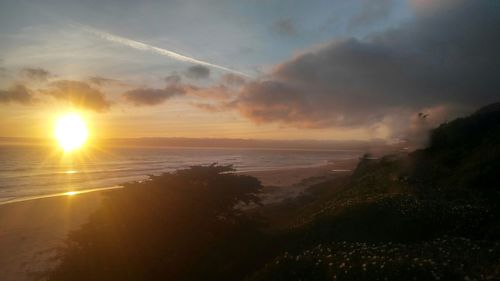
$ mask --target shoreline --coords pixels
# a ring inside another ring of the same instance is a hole
[[[84,189],[72,191],[63,192],[40,195],[37,195],[25,197],[21,197],[7,200],[3,201],[0,201],[0,206],[16,203],[34,200],[44,199],[49,198],[65,196],[72,196],[93,192],[97,192],[110,190],[123,188],[123,186],[121,186],[117,185],[117,186],[98,188]]]
[[[317,167],[286,169],[271,171],[263,171],[246,173],[259,179],[264,187],[259,196],[263,205],[275,204],[301,195],[306,190],[311,186],[329,180],[334,180],[336,177],[348,175],[356,168],[359,159],[348,159]]]
[[[265,188],[275,187],[279,187],[283,188],[288,187],[292,187],[299,184],[304,180],[312,178],[318,178],[341,173],[343,174],[352,172],[356,168],[359,158],[354,158],[350,159],[345,159],[322,165],[304,167],[288,168],[269,170],[251,171],[239,173],[242,174],[253,176],[259,179]]]

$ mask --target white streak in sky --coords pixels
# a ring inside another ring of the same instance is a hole
[[[106,40],[127,46],[138,50],[147,51],[153,52],[180,61],[196,64],[214,68],[233,73],[246,77],[250,77],[249,75],[236,70],[219,65],[200,60],[177,53],[172,51],[147,44],[138,41],[115,35],[88,27],[83,27],[84,30]]]

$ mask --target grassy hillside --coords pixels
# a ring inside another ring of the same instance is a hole
[[[287,225],[281,225],[279,231],[289,241],[282,253],[252,276],[249,280],[487,280],[500,278],[500,222],[499,197],[500,183],[496,176],[500,170],[500,105],[496,104],[484,108],[472,115],[442,125],[432,132],[430,145],[426,148],[406,155],[387,156],[380,159],[363,158],[351,177],[335,182],[326,182],[311,188],[307,194],[291,203],[270,207],[263,213],[276,220],[276,214],[292,209],[293,218],[287,217]]]

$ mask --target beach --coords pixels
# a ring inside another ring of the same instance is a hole
[[[349,174],[354,170],[358,162],[358,159],[348,159],[339,161],[326,165],[311,167],[284,169],[279,169],[271,171],[264,171],[246,172],[246,174],[253,176],[259,179],[264,187],[260,196],[263,204],[270,204],[277,203],[285,199],[295,197],[299,195],[310,186],[330,179],[334,179],[337,176]]]
[[[16,281],[33,280],[39,273],[52,267],[57,264],[56,256],[58,247],[62,245],[67,234],[85,222],[87,218],[100,204],[104,194],[112,195],[113,190],[100,190],[73,195],[63,195],[52,197],[36,199],[0,205],[0,271],[3,281]],[[265,187],[262,196],[263,203],[273,203],[299,194],[312,183],[334,177],[335,175],[349,173],[355,166],[358,160],[352,159],[321,166],[286,169],[278,169],[271,171],[255,171],[243,173],[258,178]],[[313,181],[307,184],[303,182],[306,178]]]
[[[103,193],[112,191],[99,191],[73,196],[62,196],[37,199],[2,205],[0,207],[0,274],[5,281],[18,280],[33,280],[37,273],[53,266],[57,247],[61,246],[68,232],[82,224],[91,213],[99,206]]]

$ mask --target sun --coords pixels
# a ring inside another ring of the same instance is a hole
[[[81,147],[86,141],[88,137],[88,130],[86,124],[84,120],[81,116],[76,113],[69,113],[60,117],[56,120],[55,129],[55,136],[61,148],[62,148],[67,152],[74,150]]]

